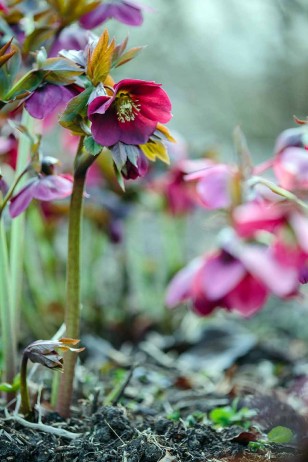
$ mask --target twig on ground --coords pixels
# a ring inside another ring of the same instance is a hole
[[[60,428],[55,428],[51,426],[44,424],[41,422],[37,423],[29,422],[21,417],[15,414],[11,415],[5,408],[5,420],[9,420],[14,421],[23,426],[31,429],[41,431],[45,433],[49,433],[63,438],[70,439],[75,439],[82,436],[82,433],[73,433],[64,429]]]

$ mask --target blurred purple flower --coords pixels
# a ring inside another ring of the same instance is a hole
[[[51,114],[56,111],[60,112],[71,99],[80,93],[75,85],[62,86],[60,85],[47,84],[44,86],[40,87],[34,91],[31,95],[25,102],[25,107],[29,114],[33,117],[39,119],[43,119]]]
[[[131,26],[140,26],[143,22],[143,17],[142,10],[146,8],[146,7],[139,4],[134,1],[128,0],[109,0],[101,4],[95,9],[80,18],[80,24],[86,29],[92,29],[98,26],[107,20],[112,18],[118,21]]]
[[[88,44],[89,39],[90,35],[90,32],[83,29],[75,25],[73,25],[62,30],[53,43],[49,52],[49,57],[56,57],[61,50],[84,50]]]
[[[62,199],[71,195],[73,184],[72,178],[67,175],[45,175],[39,174],[38,176],[30,179],[27,183],[10,201],[9,211],[12,218],[16,217],[24,211],[29,205],[33,198],[42,201],[50,201]]]

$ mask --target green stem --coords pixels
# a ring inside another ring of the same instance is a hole
[[[12,304],[12,312],[14,327],[17,333],[19,330],[20,304],[22,288],[23,274],[24,250],[25,220],[25,214],[21,214],[12,221],[10,236],[10,260]],[[31,146],[31,140],[24,134],[20,132],[16,170],[17,177],[12,190],[12,194],[13,194],[16,184],[23,185],[25,181],[24,176],[27,171],[29,166],[29,162]],[[22,116],[22,125],[25,126],[29,133],[33,133],[33,125],[34,121],[24,108]]]
[[[16,187],[22,178],[27,172],[28,170],[28,166],[18,175],[8,191],[2,202],[0,206],[0,218],[5,207],[12,196],[14,192]]]
[[[6,234],[2,220],[0,220],[0,305],[2,334],[3,366],[3,379],[5,382],[12,383],[16,374],[16,357],[17,353],[16,338],[16,332],[14,328],[14,318],[12,310],[12,294],[10,288],[11,277],[9,271],[9,261]]]
[[[94,162],[95,157],[82,152],[83,144],[83,137],[81,137],[75,161],[75,169],[73,187],[69,212],[68,249],[66,284],[66,309],[65,314],[66,336],[70,338],[78,339],[80,332],[79,326],[80,322],[80,247],[81,225],[84,187],[87,169]],[[62,377],[58,399],[57,410],[61,416],[67,418],[70,413],[70,405],[72,396],[75,365],[77,357],[76,353],[67,352],[64,357],[64,373]]]
[[[20,383],[21,405],[21,410],[22,412],[25,416],[31,413],[31,409],[29,395],[27,383],[27,364],[28,358],[26,354],[23,354],[20,373]]]

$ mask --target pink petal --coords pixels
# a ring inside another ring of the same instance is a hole
[[[184,301],[190,297],[193,281],[196,275],[203,263],[203,258],[198,258],[189,263],[187,266],[177,273],[175,277],[172,280],[168,287],[165,301],[167,306],[170,308],[172,308]]]
[[[306,149],[294,147],[291,147],[286,149],[275,159],[273,167],[275,175],[278,179],[281,186],[286,189],[290,190],[299,189],[303,189],[308,188],[308,153]]]
[[[277,258],[272,254],[270,249],[259,245],[243,245],[241,251],[240,260],[250,273],[257,278],[276,295],[283,298],[289,296],[297,289],[298,283],[298,270],[295,266],[285,265],[279,262]]]
[[[36,185],[40,178],[32,178],[15,196],[11,199],[9,207],[9,212],[11,217],[14,218],[20,214],[28,207],[30,203],[33,198],[33,193]]]
[[[247,274],[245,278],[241,280],[237,287],[233,288],[235,289],[226,295],[225,299],[225,303],[227,308],[238,312],[244,316],[250,316],[262,308],[266,301],[268,296],[268,291],[265,286],[251,275]]]
[[[211,168],[205,170],[203,175],[196,187],[198,195],[200,198],[202,203],[205,207],[209,209],[213,209],[224,208],[229,206],[231,202],[229,187],[229,183],[231,178],[231,174],[230,170],[227,166],[223,165],[218,165]]]
[[[229,291],[233,290],[246,275],[246,270],[240,261],[223,252],[208,259],[200,272],[202,276],[201,284],[204,295],[210,300],[217,300],[223,298]]]
[[[49,201],[61,199],[69,196],[72,192],[73,183],[68,179],[59,175],[47,175],[49,176],[42,177],[35,185],[33,189],[33,198],[44,201]]]
[[[274,203],[262,203],[250,202],[236,207],[233,213],[234,226],[238,234],[242,237],[248,237],[253,236],[254,233],[259,230],[266,230],[272,232],[280,225],[284,223],[285,221],[286,210]]]

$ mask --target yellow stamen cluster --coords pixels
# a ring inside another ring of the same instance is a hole
[[[140,111],[141,105],[139,104],[137,99],[133,99],[128,93],[124,92],[120,92],[116,97],[115,105],[116,107],[116,112],[118,120],[122,123],[134,121],[136,117]]]

